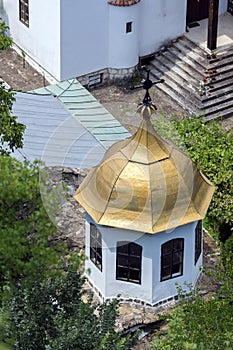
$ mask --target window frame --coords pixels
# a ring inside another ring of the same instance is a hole
[[[98,228],[92,223],[90,223],[90,252],[89,250],[90,255],[90,259],[99,270],[102,271],[103,266],[102,261],[102,235]]]
[[[194,260],[194,264],[196,265],[202,252],[202,237],[203,233],[202,220],[199,220],[195,228],[195,249]]]
[[[22,22],[25,26],[29,27],[29,0],[19,0],[19,18],[20,22]]]
[[[162,282],[171,279],[179,277],[183,275],[184,252],[184,238],[177,238],[164,242],[161,246],[161,260],[160,277],[160,281]],[[170,273],[165,275],[164,270],[166,269],[170,269]],[[180,258],[180,262],[177,263],[175,260],[177,256]],[[181,248],[176,250],[175,246],[180,244]],[[178,266],[178,271],[173,272],[176,266]],[[167,257],[168,262],[165,266],[164,261],[164,259],[165,261]],[[169,250],[166,254],[165,251],[164,253],[165,249]],[[170,252],[169,249],[169,244],[171,247]]]
[[[119,241],[118,243],[117,241],[116,258],[116,280],[120,280],[126,282],[134,283],[137,284],[141,284],[142,264],[142,246],[136,243],[127,241]],[[128,261],[127,264],[122,264],[120,260],[124,260]],[[135,250],[139,250],[139,254],[135,254],[131,253]],[[132,278],[133,273],[134,274],[138,274],[138,278]],[[122,275],[121,271],[125,271],[126,272],[126,276]],[[132,264],[137,265],[140,267],[133,267]]]

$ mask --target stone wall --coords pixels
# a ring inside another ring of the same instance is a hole
[[[86,88],[90,88],[91,86],[89,83],[89,79],[90,77],[100,75],[101,77],[101,83],[97,85],[101,85],[112,83],[118,83],[123,84],[121,83],[127,82],[133,79],[138,73],[138,65],[137,65],[133,67],[120,69],[110,68],[103,69],[95,72],[77,77],[78,81]]]
[[[84,249],[85,237],[85,211],[73,197],[75,192],[87,173],[88,172],[84,170],[60,167],[47,167],[43,169],[42,168],[40,173],[41,187],[41,192],[44,205],[51,220],[57,227],[59,234],[56,239],[60,240],[66,243],[71,251],[73,251],[77,248]],[[48,193],[52,194],[52,204],[45,199]],[[43,184],[46,184],[46,193],[43,192]]]

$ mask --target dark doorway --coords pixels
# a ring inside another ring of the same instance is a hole
[[[186,21],[187,25],[194,22],[207,18],[208,18],[209,4],[209,0],[187,0],[187,14]]]
[[[228,0],[228,12],[232,14],[233,16],[233,0]]]

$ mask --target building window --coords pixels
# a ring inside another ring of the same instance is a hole
[[[195,266],[200,256],[202,248],[202,222],[201,220],[197,223],[195,231]]]
[[[183,274],[183,261],[184,243],[184,239],[173,239],[163,244],[161,250],[161,281],[163,281],[180,276]]]
[[[116,273],[116,279],[119,280],[130,282],[134,283],[141,284],[141,273],[142,247],[135,243],[131,243],[123,241],[117,243],[117,250]]]
[[[26,25],[27,26],[29,26],[29,0],[19,0],[19,17],[20,21]]]
[[[128,33],[132,32],[132,22],[127,22],[126,25],[126,33]]]
[[[102,237],[100,232],[97,227],[93,224],[91,222],[90,227],[90,257],[91,261],[95,264],[100,271],[102,271]]]

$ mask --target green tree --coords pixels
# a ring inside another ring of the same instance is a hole
[[[14,92],[10,89],[6,89],[3,82],[0,80],[0,154],[8,153],[16,148],[22,148],[23,144],[22,139],[23,141],[23,134],[26,127],[22,124],[17,122],[17,117],[12,115],[12,105],[15,100],[14,96]],[[12,44],[12,39],[6,35],[6,31],[8,30],[8,26],[0,19],[0,51],[9,48]]]
[[[216,189],[208,211],[206,223],[211,230],[219,233],[219,239],[222,241],[226,240],[232,233],[233,223],[232,210],[233,212],[233,178],[232,174],[233,154],[233,140],[231,134],[222,130],[221,122],[213,121],[204,124],[204,119],[193,116],[182,120],[175,117],[168,122],[163,117],[158,121],[155,122],[155,127],[161,135],[173,141],[185,150],[196,165],[210,180],[215,185]]]
[[[233,304],[232,295],[233,289],[232,278],[229,277],[222,273],[221,272],[222,284],[223,284],[219,292],[215,293],[209,300],[205,300],[203,296],[197,293],[192,295],[192,299],[185,299],[185,293],[181,297],[181,305],[174,309],[167,318],[168,322],[167,330],[162,332],[158,331],[155,335],[151,344],[151,350],[158,350],[223,350],[233,350],[233,334],[232,330],[233,314]],[[216,275],[216,282],[219,282]]]
[[[14,93],[11,89],[5,90],[4,83],[0,81],[0,154],[7,154],[17,148],[22,148],[23,144],[23,135],[25,128],[25,126],[17,121],[17,117],[12,115],[12,105],[15,100]]]
[[[49,245],[49,238],[57,234],[56,228],[51,222],[43,205],[40,194],[41,186],[39,182],[39,168],[37,164],[22,163],[6,155],[0,157],[0,237],[1,241],[0,248],[0,290],[7,284],[14,286],[23,279],[32,280],[36,280],[47,275],[50,270],[51,265],[57,263],[59,256],[59,251],[64,249],[59,246]]]
[[[12,38],[11,38],[6,34],[9,28],[4,21],[0,18],[0,51],[8,48],[12,45],[13,41]]]
[[[53,276],[41,282],[36,282],[29,288],[19,289],[10,303],[10,307],[7,308],[11,325],[3,338],[7,343],[7,337],[13,339],[14,348],[20,350],[26,349],[29,350],[98,350],[129,350],[136,340],[136,336],[132,337],[123,337],[121,332],[116,332],[114,328],[117,314],[117,301],[113,301],[112,303],[94,304],[91,296],[88,297],[86,302],[83,301],[84,293],[82,289],[84,281],[80,274],[68,267],[67,271],[63,270],[61,274]]]

